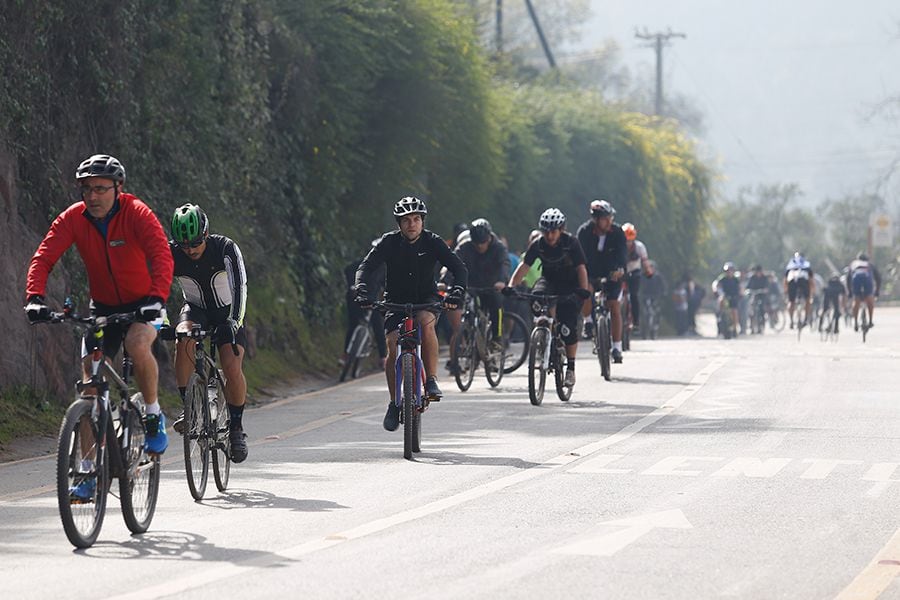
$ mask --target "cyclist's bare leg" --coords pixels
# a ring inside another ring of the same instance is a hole
[[[578,342],[574,343],[576,344],[566,345],[566,355],[568,359],[575,359],[577,352]]]
[[[129,326],[124,343],[127,351],[132,360],[134,367],[134,374],[138,389],[142,392],[144,401],[147,406],[157,403],[158,381],[158,365],[152,353],[152,344],[157,336],[157,330],[150,324],[136,321]]]
[[[388,386],[390,402],[393,402],[395,395],[395,374],[397,355],[397,347],[398,331],[394,330],[386,334],[387,356],[384,369]]]
[[[230,344],[219,346],[219,357],[224,375],[225,379],[225,397],[228,404],[237,407],[245,405],[247,384],[242,369],[242,365],[244,354],[244,349],[241,345],[237,344],[238,356],[235,355]]]
[[[856,324],[858,318],[858,314],[860,306],[860,299],[858,296],[854,296],[853,300],[852,311],[853,319]]]
[[[438,355],[439,351],[438,341],[435,329],[436,317],[433,313],[426,311],[421,311],[415,316],[420,328],[422,337],[422,358],[427,379],[437,376]]]
[[[622,318],[619,299],[607,301],[607,306],[610,312],[611,328],[611,334],[613,342],[622,342]]]
[[[194,370],[195,348],[195,340],[188,338],[182,338],[176,343],[175,354],[175,370],[176,384],[178,388],[186,387],[191,374]],[[189,321],[180,322],[176,327],[176,332],[186,333],[191,331],[193,323]]]
[[[868,309],[869,317],[869,324],[871,325],[873,322],[873,318],[875,299],[873,295],[865,297],[865,302]]]

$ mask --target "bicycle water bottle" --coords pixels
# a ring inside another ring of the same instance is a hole
[[[217,387],[214,382],[209,384],[207,388],[207,393],[209,406],[210,416],[211,421],[215,422],[218,416],[217,413],[218,409],[217,396]]]

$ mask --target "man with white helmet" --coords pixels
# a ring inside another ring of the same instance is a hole
[[[536,294],[559,295],[574,295],[581,300],[562,300],[557,303],[556,316],[560,325],[561,338],[566,345],[567,365],[564,382],[569,388],[575,385],[575,361],[578,339],[578,313],[581,302],[590,296],[584,253],[577,239],[565,230],[566,216],[557,208],[549,208],[542,213],[539,220],[539,227],[542,235],[531,244],[525,254],[522,262],[517,268],[503,291],[515,289],[522,281],[536,260],[541,259],[542,276],[534,285],[532,292]]]
[[[649,259],[646,247],[637,237],[636,227],[631,222],[627,222],[621,226],[626,238],[626,247],[627,259],[626,266],[627,282],[634,330],[637,334],[640,324],[640,288],[643,272],[648,277],[652,277],[651,272],[648,266]]]
[[[796,252],[786,265],[783,281],[784,290],[789,300],[788,310],[790,318],[790,329],[795,327],[794,315],[796,300],[799,298],[803,300],[805,305],[804,320],[800,325],[806,325],[810,315],[812,299],[815,292],[815,283],[813,277],[813,273],[810,262],[805,258],[801,252]]]

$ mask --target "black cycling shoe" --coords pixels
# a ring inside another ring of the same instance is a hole
[[[448,361],[446,367],[449,373],[454,376],[461,374],[461,370],[458,362]]]
[[[619,349],[613,348],[611,352],[612,360],[613,358],[614,363],[622,363],[623,361],[622,353]]]
[[[442,393],[438,386],[435,378],[431,377],[426,380],[425,387],[425,392],[426,398],[430,401],[440,401],[442,397]]]
[[[173,424],[174,431],[183,436],[184,430],[184,412],[183,410],[179,416]]]
[[[398,429],[400,422],[400,408],[393,401],[388,404],[386,413],[383,422],[384,429],[388,431],[394,431]]]
[[[229,434],[229,438],[231,461],[235,463],[240,463],[247,459],[248,453],[248,447],[246,441],[246,435],[242,429],[231,430]]]

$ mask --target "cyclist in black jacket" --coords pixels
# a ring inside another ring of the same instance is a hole
[[[611,355],[615,363],[622,363],[622,318],[620,304],[622,292],[622,280],[624,276],[627,259],[627,240],[621,227],[613,222],[615,212],[610,203],[604,200],[593,200],[590,205],[591,219],[583,223],[579,228],[576,235],[585,253],[588,275],[595,291],[601,278],[607,278],[605,289],[611,320],[611,334],[613,341]],[[590,306],[586,305],[584,310],[589,311]],[[584,316],[590,316],[587,311]]]
[[[230,441],[231,459],[236,463],[242,462],[247,458],[248,449],[242,423],[247,387],[242,368],[247,339],[243,324],[247,294],[246,275],[242,254],[236,243],[222,235],[209,235],[209,221],[204,211],[198,205],[186,204],[175,210],[172,221],[170,246],[175,265],[174,273],[182,288],[185,302],[180,313],[176,330],[188,332],[195,322],[213,331],[212,342],[220,349],[219,356],[226,382],[224,390],[230,417]],[[183,401],[187,383],[194,368],[194,339],[184,338],[176,344],[175,366],[176,382]],[[183,412],[172,426],[177,432],[183,434],[184,418]],[[239,351],[237,357],[229,347],[233,339]]]
[[[373,300],[369,294],[374,273],[383,263],[386,267],[385,301],[392,303],[411,303],[415,304],[440,301],[435,280],[436,265],[440,263],[447,267],[453,275],[454,284],[444,300],[448,308],[455,308],[462,303],[467,283],[467,270],[463,262],[450,249],[441,237],[423,227],[428,209],[423,201],[414,197],[404,197],[395,204],[393,212],[398,224],[398,231],[385,233],[363,260],[356,274],[356,303],[365,308],[371,306]],[[435,331],[436,311],[422,311],[415,315],[421,331],[423,364],[426,374],[426,394],[429,400],[436,401],[441,399],[442,393],[437,384],[438,341]],[[395,384],[394,372],[397,348],[398,326],[405,316],[402,312],[388,312],[385,316],[385,331],[387,340],[388,354],[385,370],[390,397],[383,425],[386,430],[393,431],[399,427],[399,409],[394,402]]]

